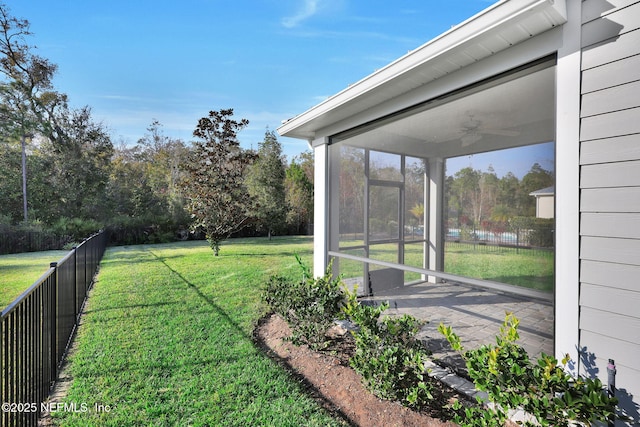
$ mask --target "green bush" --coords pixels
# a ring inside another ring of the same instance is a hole
[[[554,219],[530,217],[524,217],[518,216],[510,219],[509,224],[512,230],[517,233],[522,231],[526,231],[525,236],[526,244],[538,247],[554,247]]]
[[[423,323],[410,315],[395,318],[387,316],[380,321],[380,316],[388,307],[388,302],[376,306],[364,305],[357,301],[357,291],[347,292],[348,300],[343,309],[347,318],[357,325],[357,329],[352,332],[356,345],[355,353],[350,360],[350,365],[362,376],[365,386],[377,396],[381,398],[400,401],[404,404],[416,408],[423,407],[433,399],[432,393],[433,389],[425,364],[429,351],[414,337]]]
[[[362,376],[366,387],[380,398],[397,400],[408,406],[419,408],[426,406],[432,399],[433,386],[425,365],[429,351],[414,337],[423,323],[411,316],[379,318],[388,307],[388,303],[375,306],[361,304],[357,299],[357,289],[350,293],[338,278],[333,278],[331,262],[323,277],[313,279],[310,270],[296,257],[302,270],[302,280],[294,283],[282,276],[271,276],[262,297],[272,310],[286,319],[292,330],[291,340],[295,345],[306,344],[311,348],[317,350],[326,348],[329,342],[326,332],[338,318],[346,318],[354,323],[358,329],[352,332],[357,348],[350,360],[350,365]]]
[[[460,237],[459,235],[460,240],[465,241],[470,241],[477,240],[477,235],[473,228],[466,226],[463,225],[460,229]]]
[[[188,229],[188,225],[173,221],[172,217],[165,215],[154,215],[150,214],[142,217],[133,217],[125,215],[116,216],[110,219],[108,227],[112,244],[118,245],[167,243],[179,240],[186,240],[185,236],[181,232]]]
[[[309,268],[304,264],[300,258],[295,255],[302,272],[302,280],[293,283],[289,280],[280,276],[274,276],[270,277],[263,295],[263,299],[272,309],[286,320],[292,329],[292,342],[297,345],[306,344],[311,348],[316,350],[325,348],[330,340],[326,335],[327,331],[341,314],[341,308],[345,302],[345,295],[342,289],[340,278],[334,278],[332,272],[332,263],[328,266],[324,276],[314,279]]]
[[[13,222],[11,216],[7,214],[1,213],[0,214],[0,231],[4,231],[10,229]]]
[[[455,421],[462,426],[504,426],[510,409],[522,409],[535,418],[535,422],[527,420],[523,425],[532,426],[570,426],[577,422],[589,425],[596,421],[606,422],[615,412],[618,399],[609,397],[601,382],[597,379],[579,377],[574,378],[564,369],[569,360],[567,356],[560,366],[557,360],[551,356],[543,354],[537,363],[532,363],[524,349],[515,343],[519,337],[518,330],[519,321],[512,313],[508,313],[496,339],[496,345],[484,345],[477,349],[464,351],[459,338],[450,328],[440,323],[439,330],[447,339],[454,350],[461,352],[465,360],[469,375],[474,382],[477,389],[488,392],[490,407],[479,406],[463,409],[458,405],[455,409],[459,411]]]
[[[58,235],[67,236],[76,241],[81,241],[86,238],[97,232],[102,228],[102,224],[94,220],[89,219],[61,217],[49,228],[52,232]]]

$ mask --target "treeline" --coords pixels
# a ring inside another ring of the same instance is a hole
[[[555,185],[555,180],[553,172],[544,169],[540,164],[534,163],[528,173],[520,180],[511,171],[499,179],[491,166],[485,171],[476,170],[470,167],[464,168],[452,175],[446,177],[445,190],[445,204],[447,208],[446,217],[449,228],[455,228],[467,226],[482,228],[489,222],[496,223],[505,223],[516,217],[536,217],[536,199],[529,193]]]
[[[0,230],[46,231],[79,239],[101,228],[111,228],[114,243],[162,242],[206,234],[195,222],[198,216],[192,209],[195,195],[189,191],[189,180],[206,136],[200,126],[206,116],[195,126],[194,141],[187,142],[165,136],[159,121],[154,121],[136,144],[113,143],[106,125],[93,119],[90,107],[75,109],[69,108],[67,95],[56,90],[52,82],[58,66],[34,53],[35,48],[26,42],[30,34],[28,21],[12,17],[5,4],[0,5]],[[258,150],[242,150],[250,161],[238,176],[238,170],[224,170],[227,164],[207,164],[203,170],[216,169],[225,176],[237,178],[243,199],[263,201],[246,205],[244,225],[235,232],[244,234],[309,233],[313,194],[313,160],[309,152],[287,161],[273,131],[267,130]],[[265,176],[269,178],[271,210],[265,210],[266,199],[259,197],[264,190]],[[213,142],[225,143],[224,137]]]
[[[536,199],[531,193],[554,185],[555,179],[552,172],[544,169],[538,163],[534,163],[528,173],[520,180],[511,171],[499,179],[491,166],[485,172],[467,167],[446,178],[445,195],[447,209],[445,221],[448,228],[458,230],[458,236],[462,241],[483,240],[488,238],[487,231],[495,237],[507,232],[517,236],[517,240],[508,243],[527,246],[551,248],[555,243],[554,222],[553,218],[536,218]]]
[[[424,160],[406,156],[403,171],[401,171],[401,155],[378,153],[367,158],[364,148],[344,146],[340,152],[340,180],[339,203],[340,233],[357,235],[364,232],[364,221],[366,198],[369,204],[368,223],[370,233],[377,233],[379,238],[398,235],[398,205],[401,200],[398,188],[404,188],[404,225],[410,227],[418,227],[423,225],[425,211],[424,196],[426,166]],[[491,165],[486,172],[468,167],[446,175],[444,189],[444,215],[447,228],[463,228],[480,229],[491,223],[504,225],[514,218],[524,217],[531,218],[536,216],[536,200],[530,193],[555,185],[554,172],[544,169],[539,163],[533,163],[529,171],[520,180],[512,171],[499,178]],[[368,160],[368,176],[375,181],[399,184],[397,186],[372,184],[365,199],[367,187],[364,175]],[[383,160],[371,160],[381,156]]]
[[[0,230],[44,231],[79,239],[101,228],[109,228],[112,242],[124,244],[164,242],[180,239],[203,238],[204,234],[198,227],[194,227],[194,217],[189,209],[184,187],[189,162],[193,161],[197,144],[164,136],[160,122],[154,121],[144,136],[134,145],[112,145],[107,132],[95,132],[94,136],[101,135],[99,139],[82,141],[75,150],[62,153],[51,149],[48,140],[31,144],[27,152],[27,222],[24,218],[22,204],[20,145],[15,139],[5,138],[0,142],[0,202],[1,206]],[[257,197],[260,184],[255,177],[257,170],[267,178],[272,178],[270,195],[274,200],[269,213],[254,206],[245,225],[234,235],[310,234],[313,199],[313,160],[311,152],[305,152],[289,161],[283,156],[280,144],[272,131],[267,131],[260,150],[245,150],[259,167],[247,168],[241,176],[244,198]]]

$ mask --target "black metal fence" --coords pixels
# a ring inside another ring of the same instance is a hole
[[[447,228],[445,232],[445,240],[454,242],[489,245],[515,247],[553,248],[554,244],[554,228],[553,224],[534,224],[534,226],[528,227],[490,228],[472,228],[468,227],[456,228]]]
[[[2,409],[0,413],[3,426],[36,426],[44,403],[58,374],[59,369],[78,322],[87,293],[91,286],[106,247],[107,239],[105,231],[90,237],[57,262],[52,262],[49,270],[25,292],[2,311],[0,327],[0,363],[2,375],[0,390]]]

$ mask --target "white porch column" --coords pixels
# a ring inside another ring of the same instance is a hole
[[[443,266],[444,242],[442,232],[443,226],[442,222],[444,209],[442,205],[443,201],[444,183],[444,160],[441,158],[430,158],[428,161],[428,189],[427,191],[428,203],[425,207],[425,233],[427,233],[427,263],[426,268],[432,270],[442,270]],[[429,276],[428,281],[436,284],[437,278],[433,276]]]
[[[560,361],[567,353],[578,365],[580,360],[578,352],[579,342],[579,223],[580,219],[579,204],[580,190],[579,185],[580,92],[581,70],[581,2],[568,1],[566,5],[568,20],[562,27],[562,43],[557,55],[556,110],[556,162],[557,168],[556,181],[555,276],[555,356]]]
[[[329,236],[329,173],[328,138],[322,138],[312,142],[314,153],[314,239],[313,262],[313,271],[315,277],[323,276],[328,264]]]

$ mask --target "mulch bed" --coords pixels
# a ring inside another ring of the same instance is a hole
[[[431,409],[418,412],[405,407],[399,403],[378,398],[365,389],[360,377],[349,365],[349,358],[354,349],[353,338],[348,334],[334,341],[326,351],[316,352],[305,346],[296,346],[286,339],[292,335],[289,326],[280,316],[274,314],[263,318],[258,324],[254,332],[254,338],[257,344],[301,381],[311,395],[325,408],[334,415],[346,421],[349,425],[373,427],[403,426],[454,427],[455,423],[448,421],[441,421],[449,415],[441,408],[454,399],[461,398],[456,392],[436,382],[435,399]]]

